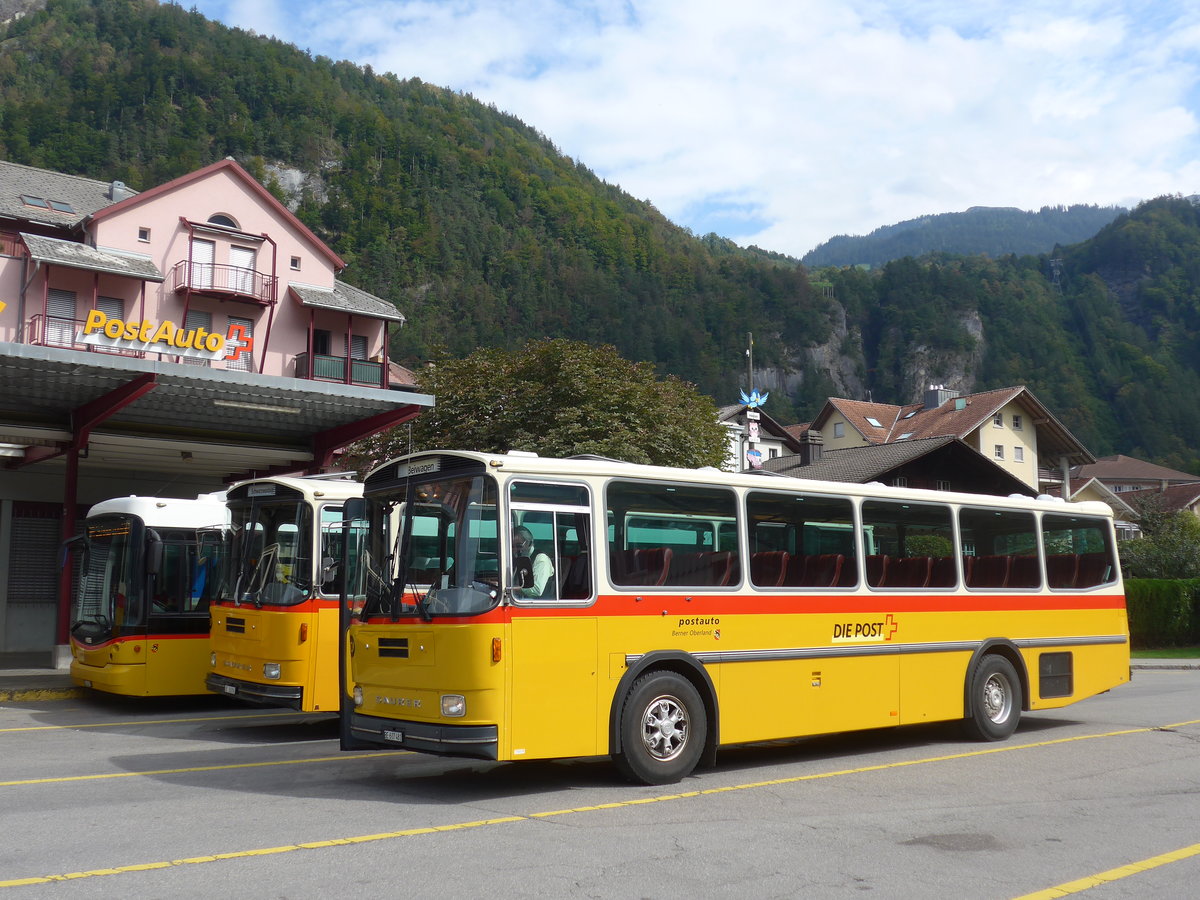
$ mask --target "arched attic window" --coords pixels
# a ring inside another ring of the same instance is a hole
[[[218,213],[208,217],[207,224],[234,229],[239,229],[238,223],[231,217],[225,214]]]

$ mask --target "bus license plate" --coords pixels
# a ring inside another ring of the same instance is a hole
[[[399,743],[403,743],[404,737],[404,733],[401,731],[385,730],[382,737],[386,740]]]
[[[235,695],[238,689],[236,685],[227,684],[223,686],[224,693],[231,695]]]

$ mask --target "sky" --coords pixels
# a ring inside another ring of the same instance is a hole
[[[601,177],[654,206],[678,225],[798,257],[837,234],[859,234],[919,216],[993,205],[1028,209],[1079,203],[1128,206],[1164,194],[1200,194],[1200,5],[1191,0],[1054,0],[381,0],[178,0],[213,20],[283,40],[309,52],[454,89],[516,116]]]

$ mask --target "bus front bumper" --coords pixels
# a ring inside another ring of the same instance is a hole
[[[236,697],[244,701],[269,706],[285,707],[302,710],[303,688],[299,686],[279,685],[269,685],[231,678],[213,673],[209,673],[205,681],[206,687],[212,692],[228,696]]]
[[[494,725],[478,726],[438,724],[385,718],[351,713],[350,730],[353,737],[379,747],[400,748],[435,754],[494,760],[498,758],[498,728]]]

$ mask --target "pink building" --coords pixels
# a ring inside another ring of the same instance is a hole
[[[139,193],[124,186],[0,161],[0,665],[61,643],[66,578],[57,572],[57,541],[74,533],[79,518],[93,502],[125,494],[188,497],[257,474],[326,471],[341,447],[412,418],[434,400],[415,391],[410,374],[387,360],[388,331],[405,321],[392,304],[337,279],[345,263],[237,163],[228,159]]]

